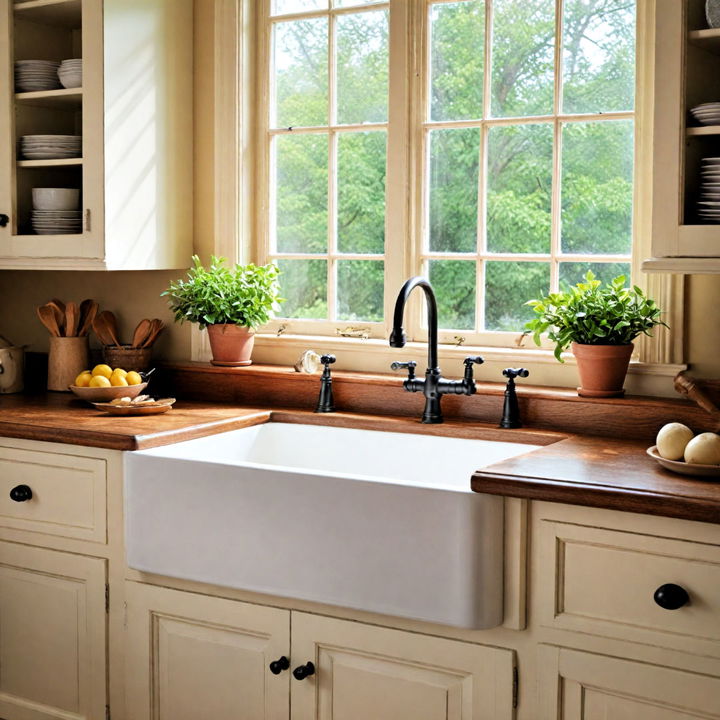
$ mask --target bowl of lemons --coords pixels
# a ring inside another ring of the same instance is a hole
[[[109,402],[114,399],[124,397],[133,398],[140,394],[148,384],[141,373],[133,371],[128,372],[121,368],[112,368],[106,364],[98,364],[91,370],[84,370],[76,377],[74,383],[68,387],[76,396],[90,403],[103,402]]]

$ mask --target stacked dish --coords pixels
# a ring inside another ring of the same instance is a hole
[[[23,157],[27,159],[61,159],[82,157],[82,136],[78,135],[26,135],[21,138],[20,149]]]
[[[82,225],[81,210],[79,210],[80,193],[78,189],[72,188],[33,188],[32,194],[33,202],[33,209],[31,219],[32,227],[37,234],[46,235],[73,234],[82,232]]]
[[[704,221],[712,223],[720,223],[720,157],[714,158],[703,158],[701,172],[700,199],[698,203],[698,214]]]
[[[712,102],[708,103],[704,103],[693,108],[690,111],[694,118],[702,125],[720,125],[720,102]]]
[[[67,60],[63,60],[57,72],[60,82],[64,88],[76,88],[82,86],[82,59],[71,59]]]
[[[33,210],[31,218],[32,227],[36,234],[44,235],[80,234],[82,228],[81,210]]]
[[[58,76],[58,70],[60,63],[56,61],[34,60],[20,60],[15,62],[15,83],[17,91],[28,91],[26,92],[49,90],[60,88],[60,84]]]

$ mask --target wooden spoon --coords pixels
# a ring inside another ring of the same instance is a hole
[[[65,332],[67,337],[77,337],[78,329],[80,318],[80,310],[78,304],[73,301],[69,301],[66,306],[66,325]]]
[[[137,326],[134,332],[131,346],[134,348],[139,348],[143,347],[144,343],[147,339],[152,329],[152,322],[148,319],[142,319]]]
[[[65,335],[66,315],[66,305],[61,301],[54,299],[45,304],[53,310],[55,316],[56,322],[60,332],[60,336]]]
[[[147,348],[152,346],[163,329],[164,327],[163,321],[158,318],[156,318],[151,321],[151,329],[149,334],[142,346],[143,348]]]
[[[117,347],[120,347],[121,345],[118,339],[118,331],[116,318],[111,311],[103,311],[96,317],[105,325],[106,333],[110,337],[112,342],[108,344],[113,344]]]
[[[102,344],[106,346],[111,346],[115,343],[114,339],[109,330],[106,316],[104,312],[96,316],[92,322],[92,327],[95,333]]]
[[[91,299],[85,299],[80,305],[80,328],[78,334],[82,336],[88,335],[94,319],[97,313],[99,306],[97,302]]]
[[[37,308],[37,314],[41,322],[49,331],[54,337],[61,337],[60,329],[58,325],[54,309],[48,305],[44,305]]]

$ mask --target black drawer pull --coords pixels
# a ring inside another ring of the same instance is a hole
[[[11,500],[18,502],[24,502],[32,499],[33,495],[31,488],[26,485],[22,484],[15,487],[10,490],[10,496]]]
[[[293,671],[293,677],[297,680],[303,680],[307,677],[311,676],[315,674],[315,667],[313,662],[309,661],[305,665],[297,666]]]
[[[279,674],[283,671],[288,669],[290,665],[289,659],[285,656],[281,656],[280,658],[274,661],[270,662],[269,667],[270,671],[275,675]]]
[[[661,586],[656,590],[653,597],[656,604],[665,609],[670,610],[676,610],[682,607],[688,603],[690,598],[686,590],[677,584],[669,583]]]

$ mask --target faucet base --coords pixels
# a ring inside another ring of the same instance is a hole
[[[421,420],[422,424],[440,424],[444,422],[440,406],[440,397],[436,397],[434,398],[426,398],[425,406]]]

